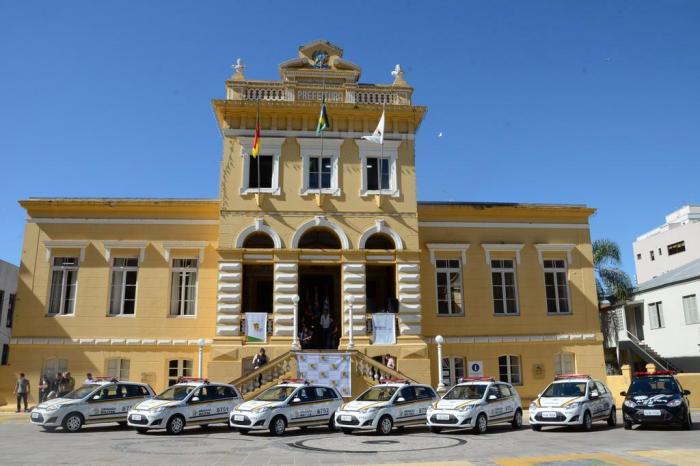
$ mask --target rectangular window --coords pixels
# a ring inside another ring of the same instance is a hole
[[[562,314],[570,312],[568,287],[567,272],[565,260],[543,260],[544,270],[545,286],[547,306],[547,312],[551,314]]]
[[[259,155],[256,157],[249,157],[249,173],[248,188],[272,188],[273,162],[273,156],[267,155]]]
[[[138,269],[138,258],[113,258],[109,315],[133,315],[135,312],[136,292]]]
[[[124,359],[116,358],[107,360],[107,376],[115,378],[119,380],[129,380],[130,359]]]
[[[654,261],[655,260],[654,251],[652,250],[649,251],[651,261]]]
[[[571,374],[575,373],[575,355],[572,353],[560,353],[555,355],[555,375],[567,374]]]
[[[198,259],[184,259],[173,259],[172,264],[172,273],[171,296],[170,314],[176,316],[191,316],[196,314],[197,275]]]
[[[685,251],[685,245],[684,241],[679,241],[681,242],[672,243],[667,246],[668,256],[680,253]]]
[[[693,295],[683,296],[683,306],[685,318],[686,325],[700,323],[700,315],[698,311],[696,296],[694,293]]]
[[[390,190],[390,160],[386,158],[368,157],[366,161],[367,190],[379,190],[380,182],[382,190]]]
[[[636,260],[641,260],[642,256],[642,254],[641,253],[637,253],[636,258],[638,259]]]
[[[177,383],[178,379],[181,377],[192,377],[193,364],[192,360],[170,360],[168,367],[168,386],[171,386]]]
[[[664,320],[663,315],[662,302],[656,302],[648,304],[650,323],[650,328],[653,329],[664,328]]]
[[[499,356],[499,377],[500,381],[509,383],[513,385],[518,385],[522,383],[520,358],[518,356],[510,355]]]
[[[14,314],[16,299],[16,293],[15,295],[14,293],[9,295],[8,306],[8,308],[6,320],[6,327],[8,328],[12,328],[13,324]],[[0,316],[1,318],[1,313]]]
[[[492,276],[492,283],[493,297],[494,313],[501,315],[511,315],[518,314],[518,309],[516,283],[515,269],[513,260],[491,260]]]
[[[463,357],[448,357],[442,359],[442,382],[447,386],[455,385],[459,380],[465,376],[465,361]]]
[[[9,359],[9,354],[10,348],[8,344],[3,344],[2,347],[2,353],[0,363],[0,365],[8,365]]]
[[[456,259],[450,260],[436,260],[437,294],[438,314],[443,315],[456,315],[463,314],[463,301],[461,271],[461,265],[460,260]]]
[[[53,315],[69,315],[74,313],[78,268],[78,258],[74,257],[53,257],[48,314]]]
[[[327,189],[331,188],[332,161],[330,157],[309,157],[309,172],[308,176],[309,181],[308,185],[309,189]]]
[[[1,324],[4,308],[4,290],[0,290],[0,322]]]

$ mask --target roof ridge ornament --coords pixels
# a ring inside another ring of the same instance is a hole
[[[405,79],[405,73],[400,64],[396,64],[394,68],[391,72],[391,74],[394,78],[393,85],[408,85],[408,84]]]
[[[241,58],[237,58],[235,63],[231,66],[234,71],[234,75],[232,77],[233,80],[245,80],[244,71],[246,67],[242,59]]]

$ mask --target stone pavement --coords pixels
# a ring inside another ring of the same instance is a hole
[[[700,465],[700,425],[696,424],[694,430],[644,428],[626,432],[620,425],[612,429],[604,424],[596,424],[593,432],[588,433],[558,428],[535,432],[525,428],[516,431],[508,426],[495,426],[486,434],[480,436],[460,431],[448,431],[437,436],[420,427],[410,428],[386,437],[370,434],[346,435],[323,428],[291,429],[284,437],[275,437],[263,431],[244,436],[223,426],[213,426],[208,429],[188,428],[183,435],[174,437],[158,431],[144,435],[113,425],[89,426],[79,433],[46,432],[30,423],[25,415],[1,415],[0,420],[0,437],[3,449],[2,465],[27,464],[109,464],[169,465],[190,464],[206,465],[227,464],[254,465],[263,464],[317,465],[380,464],[456,464],[519,466],[545,465],[590,466],[623,465]]]

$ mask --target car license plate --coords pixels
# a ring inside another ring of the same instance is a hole
[[[234,420],[237,421],[242,421],[244,420],[244,416],[242,415],[234,415]]]
[[[661,414],[661,410],[652,410],[645,409],[643,412],[644,416],[660,416]]]
[[[557,417],[557,413],[555,412],[543,412],[542,415],[543,418],[555,418]]]
[[[341,421],[346,421],[348,422],[352,420],[351,416],[347,415],[341,415]]]
[[[34,420],[35,419],[39,418],[39,413],[34,412],[34,413],[31,414],[31,416]]]
[[[436,417],[439,420],[449,420],[450,416],[447,414],[437,414]]]
[[[131,416],[134,421],[138,421],[142,420],[142,415],[138,414],[134,414]]]

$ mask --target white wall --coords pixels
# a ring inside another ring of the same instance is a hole
[[[700,324],[686,325],[682,301],[683,296],[695,294],[698,305],[700,306],[700,278],[693,281],[672,285],[662,288],[641,293],[634,296],[633,301],[644,301],[644,342],[664,358],[683,357],[700,357]],[[650,326],[649,309],[648,304],[662,301],[664,327],[652,330]]]
[[[18,275],[18,267],[5,261],[0,260],[0,290],[4,291],[3,299],[0,305],[1,314],[0,319],[0,358],[4,349],[2,345],[9,343],[11,333],[11,329],[7,327],[7,318],[10,298],[10,294],[16,294]],[[17,306],[15,304],[15,316]]]
[[[683,225],[670,224],[669,229],[647,236],[640,237],[633,244],[634,257],[637,282],[639,284],[692,261],[700,258],[700,221]],[[685,241],[685,251],[671,256],[668,255],[667,246],[680,241]],[[655,260],[650,260],[650,253],[653,249]],[[658,253],[661,248],[661,254]],[[640,259],[636,258],[640,255]]]

